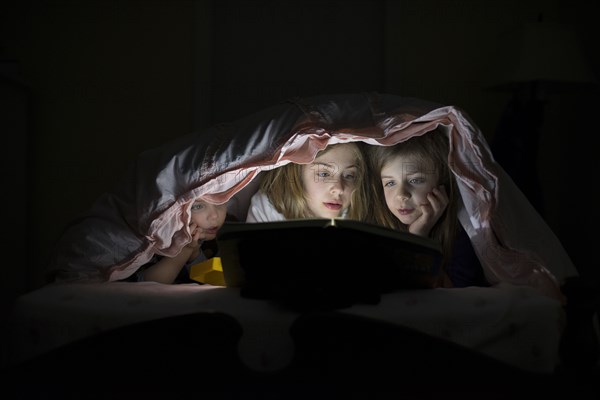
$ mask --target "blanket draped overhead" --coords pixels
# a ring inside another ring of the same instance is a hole
[[[291,163],[311,163],[318,151],[330,144],[358,140],[373,145],[392,145],[440,127],[449,136],[450,146],[448,161],[455,175],[463,201],[459,211],[459,219],[471,239],[489,282],[493,284],[509,283],[536,287],[549,296],[562,300],[558,287],[566,278],[578,274],[558,239],[494,158],[482,133],[466,113],[455,106],[446,106],[418,99],[385,94],[353,94],[327,95],[290,100],[229,123],[215,125],[201,132],[190,134],[140,154],[114,190],[99,197],[89,211],[70,224],[58,243],[50,267],[53,282],[109,282],[126,278],[156,255],[174,256],[192,239],[187,229],[193,199],[203,196],[218,204],[233,199],[262,171]],[[235,215],[242,221],[246,215]]]

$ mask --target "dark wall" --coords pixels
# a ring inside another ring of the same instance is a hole
[[[212,122],[226,121],[268,106],[294,96],[307,96],[323,94],[384,90],[385,22],[386,3],[380,0],[272,1],[216,1],[213,8],[213,25],[211,90],[213,103]]]
[[[26,133],[28,142],[26,189],[4,201],[22,204],[20,222],[27,232],[10,244],[29,264],[30,275],[18,279],[28,289],[40,284],[39,268],[66,223],[87,209],[98,195],[110,189],[130,161],[143,150],[211,124],[236,118],[292,96],[374,90],[431,100],[464,108],[491,140],[510,94],[488,90],[491,67],[499,53],[497,42],[502,33],[523,22],[535,21],[541,12],[545,19],[572,24],[579,34],[592,69],[600,76],[600,61],[594,40],[599,30],[591,1],[478,1],[474,0],[384,1],[251,1],[131,0],[49,1],[23,0],[0,5],[0,59],[6,84],[19,89],[13,93],[3,89],[11,105],[14,97],[24,105],[12,114],[25,113],[19,128],[2,121],[3,138]],[[599,104],[596,92],[574,91],[553,95],[546,106],[538,169],[546,202],[542,214],[567,248],[579,269],[596,278],[600,267],[590,251],[598,235],[583,234],[597,225],[596,155],[587,141],[599,133],[594,117]]]
[[[27,193],[18,196],[18,201],[27,202],[27,239],[18,239],[28,250],[19,253],[30,265],[29,287],[38,285],[41,278],[37,272],[66,223],[89,208],[96,197],[113,186],[129,162],[142,150],[156,146],[173,137],[189,133],[192,128],[192,83],[193,3],[189,1],[25,1],[2,2],[0,29],[0,56],[4,65],[9,65],[28,92],[27,123],[29,140]]]

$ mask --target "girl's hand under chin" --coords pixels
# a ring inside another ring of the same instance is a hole
[[[192,251],[187,261],[191,261],[198,257],[200,252],[200,245],[199,241],[201,238],[201,229],[194,223],[189,224],[189,230],[192,237],[191,242],[186,245],[186,248],[191,248]]]
[[[425,237],[429,236],[429,234],[432,228],[439,219],[445,210],[449,202],[444,186],[440,185],[432,190],[427,196],[429,203],[420,205],[422,214],[408,227],[410,233]]]

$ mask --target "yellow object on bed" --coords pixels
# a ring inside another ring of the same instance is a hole
[[[202,283],[204,283],[216,286],[226,286],[220,257],[214,257],[199,263],[195,264],[190,267],[190,279]]]

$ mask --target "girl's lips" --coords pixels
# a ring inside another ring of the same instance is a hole
[[[407,215],[411,214],[414,210],[415,209],[398,209],[399,216],[400,215]]]
[[[341,209],[342,207],[342,205],[337,203],[324,203],[325,207],[332,210],[337,211]]]
[[[209,229],[204,229],[204,231],[206,234],[210,234],[213,235],[217,233],[218,232],[218,228],[211,228]]]

